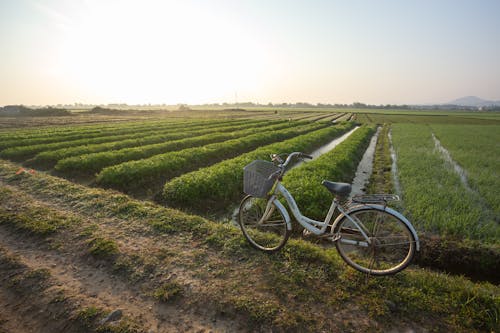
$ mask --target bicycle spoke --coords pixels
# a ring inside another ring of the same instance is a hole
[[[351,266],[363,272],[370,274],[382,275],[394,273],[404,268],[410,261],[415,250],[415,241],[407,226],[397,217],[385,211],[367,208],[366,210],[360,210],[350,214],[351,219],[357,222],[361,229],[365,231],[370,241],[367,243],[359,230],[349,218],[345,217],[339,223],[337,231],[341,236],[340,240],[334,243],[343,259]]]
[[[240,206],[239,217],[239,223],[244,235],[253,247],[265,251],[273,251],[277,250],[284,245],[289,235],[284,217],[282,216],[281,211],[271,204],[270,210],[267,210],[268,204],[267,199],[259,198],[248,196],[242,202]]]

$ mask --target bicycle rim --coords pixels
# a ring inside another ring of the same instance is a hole
[[[246,196],[240,204],[239,215],[239,223],[245,237],[252,246],[260,250],[270,252],[279,250],[286,242],[289,236],[289,232],[287,228],[286,221],[280,210],[276,208],[273,203],[269,215],[264,221],[262,218],[265,212],[268,200],[251,196]]]
[[[348,215],[358,223],[370,240],[370,245],[362,234],[352,221],[345,217],[336,226],[335,231],[339,237],[335,244],[342,258],[352,267],[362,272],[374,275],[385,275],[394,274],[400,271],[409,265],[415,253],[415,240],[412,233],[403,221],[386,211],[374,209],[367,209],[354,212]]]

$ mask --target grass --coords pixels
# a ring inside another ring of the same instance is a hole
[[[362,123],[387,124],[453,124],[462,125],[466,124],[487,125],[495,124],[500,125],[500,116],[496,113],[489,113],[485,112],[481,114],[466,112],[421,111],[395,110],[387,111],[389,110],[361,111],[360,109],[357,114],[357,121]]]
[[[379,134],[373,162],[373,172],[370,178],[367,188],[367,193],[393,193],[392,174],[391,175],[392,167],[392,161],[390,157],[390,143],[388,139],[388,133],[390,126],[386,123],[382,128]]]
[[[448,166],[434,146],[429,127],[424,125],[397,124],[392,126],[393,130],[393,141],[397,155],[397,160],[405,210],[411,221],[420,232],[425,231],[443,236],[481,240],[491,243],[497,243],[500,238],[500,228],[488,212],[484,210],[477,196],[466,194],[466,190],[462,184],[458,175]]]
[[[388,331],[400,322],[407,320],[428,329],[444,331],[495,331],[499,328],[500,294],[498,287],[487,283],[474,283],[462,277],[452,276],[411,268],[391,277],[367,279],[364,275],[345,267],[334,249],[324,249],[301,240],[291,240],[283,250],[273,255],[268,255],[252,250],[236,228],[146,202],[137,201],[123,195],[99,189],[91,189],[43,174],[12,176],[16,169],[15,165],[0,161],[0,178],[5,182],[30,194],[56,198],[61,206],[74,207],[75,212],[112,218],[123,218],[132,223],[140,223],[150,227],[152,232],[164,233],[158,226],[166,224],[169,238],[188,237],[228,261],[234,270],[226,280],[218,281],[214,279],[213,293],[202,294],[203,304],[214,302],[222,308],[251,317],[258,330],[263,325],[269,325],[277,330],[314,331],[331,330],[334,326],[348,328],[352,326],[361,330],[376,327],[382,331]],[[304,286],[311,286],[311,293],[305,292]],[[339,319],[351,313],[352,318]],[[340,318],[334,316],[337,312],[343,313]]]
[[[159,287],[153,291],[152,296],[156,299],[162,302],[165,302],[170,301],[182,295],[183,291],[183,287],[177,282],[173,281],[170,281],[163,284]]]
[[[92,328],[94,321],[98,318],[103,316],[103,311],[100,309],[94,306],[89,306],[91,307],[85,307],[79,310],[75,315],[75,319],[81,323],[84,327],[88,328]]]
[[[497,284],[499,280],[498,273],[500,262],[500,252],[498,248],[480,241],[466,240],[435,235],[420,234],[421,250],[415,259],[416,263],[422,267],[430,267],[455,274],[463,274],[474,279],[484,281],[490,281]],[[392,161],[389,147],[390,143],[387,137],[390,126],[385,123],[378,138],[374,160],[373,173],[368,188],[369,193],[391,193],[393,190],[391,167]]]
[[[63,216],[46,207],[38,206],[25,206],[21,205],[14,208],[8,209],[4,207],[0,207],[0,224],[6,224],[18,229],[37,235],[42,236],[48,235],[56,232],[60,229],[65,227],[69,224],[73,223],[72,219],[69,220]],[[0,199],[5,200],[13,195],[12,191],[4,187],[0,187]]]
[[[98,258],[108,258],[113,256],[119,253],[119,249],[118,246],[114,240],[109,239],[102,237],[95,237],[89,241],[89,253],[94,256]]]
[[[481,195],[486,202],[486,209],[492,209],[496,215],[495,220],[500,223],[500,175],[499,171],[500,161],[500,146],[498,143],[500,140],[500,125],[483,126],[473,125],[431,125],[432,130],[443,145],[450,153],[455,161],[466,170],[468,180],[471,187]]]

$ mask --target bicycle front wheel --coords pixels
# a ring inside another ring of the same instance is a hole
[[[413,234],[405,223],[396,216],[386,211],[373,208],[366,208],[348,214],[359,226],[365,233],[368,238],[369,243],[359,229],[352,221],[345,217],[336,225],[334,232],[338,238],[335,244],[338,251],[342,258],[352,267],[362,272],[374,275],[385,275],[394,274],[402,270],[408,266],[413,258],[416,246],[416,241]]]
[[[289,236],[289,231],[287,227],[286,221],[280,210],[272,203],[269,211],[265,212],[268,200],[251,196],[247,196],[242,201],[240,205],[238,217],[240,226],[244,236],[254,248],[268,252],[276,251],[282,248],[286,242]]]

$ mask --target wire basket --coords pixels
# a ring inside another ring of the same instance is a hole
[[[280,170],[277,166],[270,162],[261,160],[255,160],[243,168],[244,172],[244,192],[255,197],[264,198],[269,191],[272,187],[275,181],[275,177],[269,177],[274,173]]]

